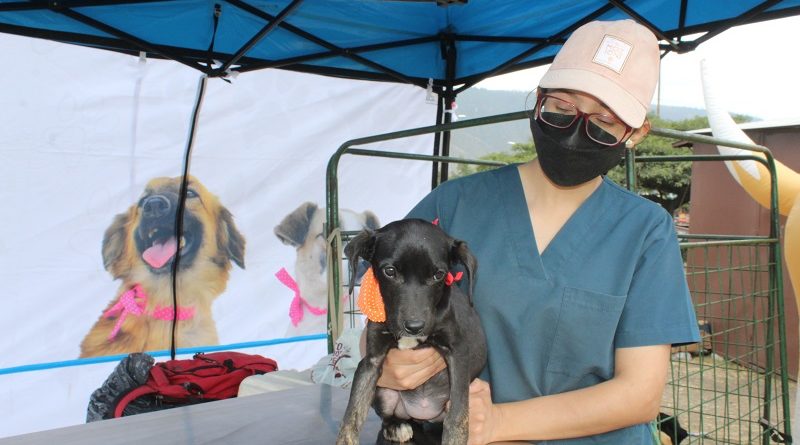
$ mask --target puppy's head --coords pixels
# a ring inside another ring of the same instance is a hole
[[[376,231],[363,231],[346,246],[345,251],[351,265],[351,280],[359,257],[369,261],[379,285],[386,312],[388,329],[399,339],[403,337],[425,338],[432,332],[436,314],[447,308],[452,288],[445,283],[448,272],[455,274],[455,269],[460,265],[466,269],[470,282],[468,297],[471,305],[472,285],[477,264],[465,242],[451,238],[437,226],[422,220],[402,220],[391,223]]]
[[[196,179],[189,176],[183,218],[182,235],[177,235],[176,225],[182,177],[167,178],[163,177],[149,181],[139,201],[130,207],[127,212],[117,215],[105,234],[102,249],[104,265],[115,278],[126,277],[133,267],[144,266],[153,274],[168,274],[180,248],[180,270],[189,269],[199,262],[208,262],[226,270],[230,268],[231,261],[244,269],[244,256],[245,240],[234,224],[232,214]]]

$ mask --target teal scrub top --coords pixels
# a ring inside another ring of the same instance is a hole
[[[671,217],[663,208],[618,186],[607,178],[574,213],[540,255],[537,248],[517,165],[508,166],[445,182],[423,199],[406,217],[432,221],[437,218],[441,227],[453,237],[466,241],[478,261],[475,285],[474,302],[487,337],[489,362],[481,377],[489,382],[494,403],[515,401],[592,386],[614,377],[614,348],[664,344],[685,344],[699,341],[699,332],[684,273],[683,264]],[[647,425],[642,424],[600,435],[578,439],[538,442],[542,444],[651,444],[652,435]]]

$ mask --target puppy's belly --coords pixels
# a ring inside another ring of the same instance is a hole
[[[449,378],[446,371],[442,371],[414,390],[400,391],[384,388],[378,388],[376,395],[376,409],[381,417],[396,417],[402,419],[426,420],[437,422],[443,420],[446,403],[449,399]]]

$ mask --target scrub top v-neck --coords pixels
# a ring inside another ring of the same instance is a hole
[[[478,261],[473,299],[487,337],[489,353],[488,365],[481,376],[491,384],[493,402],[498,403],[521,400],[583,388],[611,379],[614,371],[614,352],[616,348],[662,344],[682,344],[699,341],[699,334],[684,275],[682,262],[671,218],[661,207],[618,186],[606,178],[565,223],[540,256],[536,243],[517,165],[509,166],[445,182],[423,199],[406,217],[432,221],[438,217],[440,227],[455,238],[465,240]],[[648,438],[649,430],[644,424],[589,438],[538,443],[580,444],[584,443],[637,444]]]
[[[502,190],[498,199],[503,199],[506,211],[505,220],[510,221],[528,221],[527,227],[523,224],[515,224],[510,229],[515,231],[521,242],[520,248],[516,250],[519,262],[536,271],[537,276],[545,277],[557,275],[564,262],[577,248],[583,238],[589,234],[591,227],[587,223],[585,215],[593,215],[603,211],[597,208],[597,202],[604,191],[603,184],[589,195],[586,199],[565,222],[542,251],[539,251],[539,241],[534,231],[520,175],[518,168],[516,177],[512,172],[499,178],[498,185]]]

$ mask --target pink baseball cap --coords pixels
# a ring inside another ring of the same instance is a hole
[[[624,122],[634,128],[642,126],[651,102],[659,76],[660,52],[657,39],[651,31],[632,20],[592,21],[580,27],[572,33],[539,83],[540,88],[574,90],[590,94],[604,103]]]

